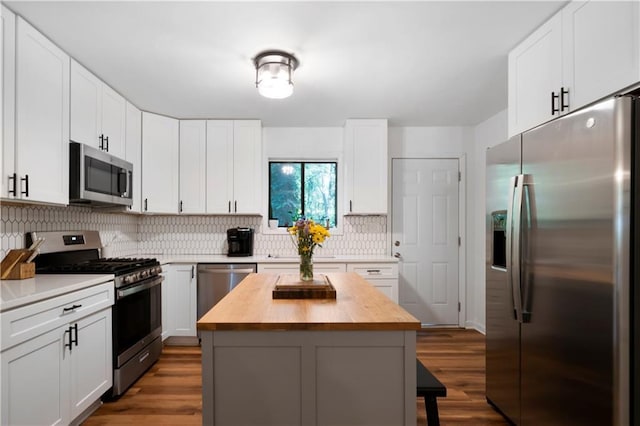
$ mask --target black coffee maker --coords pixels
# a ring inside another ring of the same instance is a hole
[[[253,252],[254,230],[251,228],[243,228],[240,227],[236,228],[227,229],[228,256],[233,257],[252,256]]]

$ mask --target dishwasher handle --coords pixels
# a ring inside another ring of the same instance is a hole
[[[200,269],[199,268],[198,273],[215,274],[246,274],[255,272],[254,269]]]

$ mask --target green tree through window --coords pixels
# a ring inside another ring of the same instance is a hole
[[[325,225],[328,219],[330,227],[335,227],[337,223],[337,196],[336,192],[337,174],[337,162],[269,162],[269,219],[277,219],[279,227],[290,226],[297,217],[303,216]]]

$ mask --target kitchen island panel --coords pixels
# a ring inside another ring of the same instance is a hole
[[[267,330],[263,331],[219,331],[203,333],[203,424],[219,425],[242,424],[281,425],[287,424],[302,425],[408,425],[415,424],[416,414],[415,369],[416,345],[415,331],[286,331]]]

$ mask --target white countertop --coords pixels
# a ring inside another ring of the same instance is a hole
[[[139,255],[136,257],[149,258],[156,258],[161,264],[178,263],[299,263],[299,256],[290,255],[284,256],[275,256],[260,255],[244,257],[231,257],[222,254],[214,255],[191,254],[183,255],[168,255],[148,253]],[[339,255],[331,256],[323,255],[313,256],[313,263],[397,263],[398,259],[391,256],[355,255]]]
[[[106,282],[115,279],[113,274],[37,274],[34,278],[19,280],[0,280],[0,312],[61,295]]]

